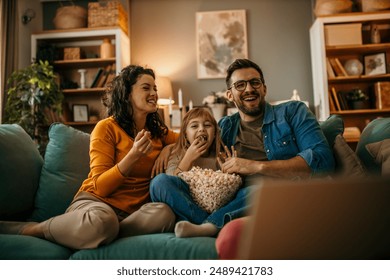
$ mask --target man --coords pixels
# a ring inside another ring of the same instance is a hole
[[[231,149],[232,157],[222,163],[222,171],[230,173],[237,173],[247,177],[246,186],[252,183],[249,178],[253,177],[266,176],[284,178],[307,178],[328,173],[334,170],[334,160],[332,152],[315,117],[303,102],[297,101],[292,101],[273,106],[265,101],[267,91],[262,70],[258,65],[247,59],[237,59],[228,67],[226,80],[228,99],[233,102],[238,109],[238,113],[222,118],[219,123],[222,138],[227,147]]]
[[[229,259],[236,258],[241,234],[244,225],[250,221],[250,217],[242,217],[248,215],[248,209],[251,205],[248,201],[254,188],[259,185],[259,178],[266,177],[273,177],[286,179],[309,178],[313,176],[321,176],[333,171],[335,163],[332,152],[315,117],[303,102],[297,101],[291,101],[274,106],[265,101],[267,89],[262,71],[258,65],[247,59],[237,59],[228,67],[226,79],[228,99],[233,102],[238,109],[238,113],[225,117],[219,121],[222,139],[228,148],[227,153],[231,156],[225,159],[219,159],[222,171],[230,173],[238,173],[244,177],[244,187],[239,190],[233,202],[237,205],[237,210],[229,214],[226,218],[230,221],[221,231],[216,242],[217,251],[221,259]]]

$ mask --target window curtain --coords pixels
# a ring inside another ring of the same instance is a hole
[[[11,74],[17,67],[17,52],[16,54],[17,46],[17,2],[19,1],[13,0],[0,0],[0,37],[1,35],[0,44],[0,113],[0,123],[3,123],[4,117],[4,111],[6,100],[6,93],[7,79]]]

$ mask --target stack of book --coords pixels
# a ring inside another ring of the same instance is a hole
[[[115,64],[110,64],[103,68],[102,67],[98,68],[98,69],[92,82],[90,86],[90,88],[99,88],[103,87],[108,83],[115,77],[116,73],[116,68]]]
[[[349,76],[347,72],[343,66],[338,58],[332,57],[327,57],[326,61],[327,63],[327,73],[329,78],[344,77]]]

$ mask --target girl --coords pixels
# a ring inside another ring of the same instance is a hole
[[[198,206],[191,197],[188,184],[183,180],[176,176],[181,172],[188,171],[194,166],[215,170],[218,170],[218,158],[222,145],[217,124],[210,112],[204,108],[196,108],[191,110],[184,116],[179,138],[173,149],[173,152],[169,160],[166,174],[160,174],[153,179],[151,183],[150,189],[152,201],[159,202],[163,202],[169,205],[176,214],[178,221],[175,226],[175,233],[177,237],[210,236],[216,235],[225,223],[242,215],[240,210],[245,206],[245,199],[240,195],[236,195],[235,199],[214,212],[210,214]],[[226,148],[227,157],[232,157]]]
[[[90,146],[90,172],[87,179],[83,183],[65,214],[60,215],[40,223],[0,222],[0,233],[19,234],[34,236],[46,239],[74,249],[96,248],[100,245],[110,243],[118,236],[128,236],[142,234],[172,231],[175,221],[175,216],[168,206],[162,203],[150,203],[149,190],[149,183],[153,174],[161,172],[164,167],[162,160],[155,162],[164,146],[175,143],[178,135],[169,130],[157,113],[157,89],[155,83],[155,76],[153,70],[134,65],[130,65],[124,68],[119,75],[115,77],[107,89],[102,101],[107,111],[108,117],[100,121],[95,127],[91,135]]]

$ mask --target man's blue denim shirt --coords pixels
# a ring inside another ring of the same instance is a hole
[[[314,115],[304,103],[299,101],[290,101],[274,106],[266,102],[263,124],[262,128],[265,151],[269,160],[282,160],[300,156],[305,160],[312,170],[312,175],[326,174],[334,171],[335,165],[334,156],[322,131],[319,124]],[[232,147],[235,143],[240,121],[240,116],[238,112],[232,115],[224,117],[218,122],[221,129],[221,136],[223,141],[227,147]]]

